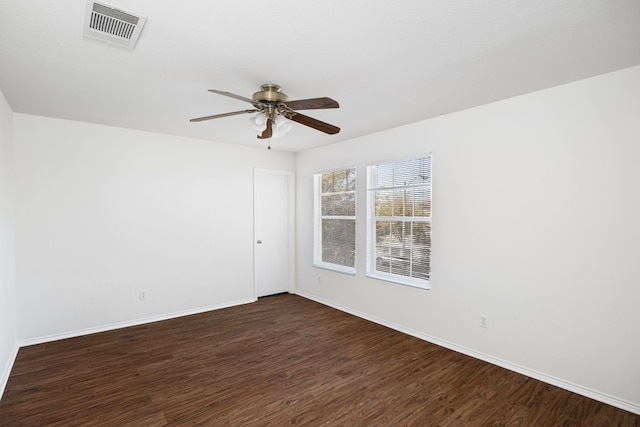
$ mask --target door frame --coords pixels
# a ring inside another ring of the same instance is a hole
[[[287,248],[287,263],[288,267],[287,282],[287,289],[289,293],[294,293],[295,289],[295,226],[296,222],[295,213],[295,173],[291,171],[259,168],[254,168],[253,179],[253,271],[254,293],[254,301],[258,300],[257,265],[257,226],[256,221],[257,217],[256,210],[256,183],[259,178],[260,174],[272,174],[283,175],[287,177],[287,210],[289,220],[287,226],[288,231]]]

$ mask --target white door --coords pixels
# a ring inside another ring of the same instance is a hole
[[[293,232],[294,228],[293,207],[293,173],[284,171],[254,169],[254,253],[255,257],[254,276],[257,297],[291,291],[293,280]]]

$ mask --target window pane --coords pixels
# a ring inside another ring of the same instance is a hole
[[[390,221],[376,221],[376,243],[377,247],[386,247],[389,245],[385,243],[387,243],[390,235],[391,235],[391,230]]]
[[[333,190],[333,174],[331,173],[326,173],[321,175],[321,193],[325,193],[332,192]]]
[[[351,267],[355,267],[355,220],[351,219],[322,219],[322,261],[325,262]]]
[[[394,184],[395,187],[403,186],[412,185],[415,177],[416,176],[414,166],[415,162],[412,158],[411,160],[400,161],[395,163]]]
[[[426,184],[431,185],[431,164],[432,160],[430,156],[425,158],[415,159],[415,167],[414,174],[419,180],[416,181],[417,184]]]
[[[391,233],[392,235],[390,253],[392,258],[391,269],[391,273],[408,276],[408,264],[411,258],[410,232],[411,234],[410,223],[402,221],[395,221],[391,223]]]
[[[347,170],[347,186],[346,191],[355,191],[356,187],[356,172],[355,167],[351,169]]]
[[[378,271],[397,274],[405,276],[409,276],[411,257],[411,223],[403,221],[378,221],[376,224],[376,266]]]
[[[430,271],[431,223],[429,222],[412,222],[412,229],[413,253],[412,257],[413,261],[411,277],[429,280]]]
[[[321,196],[321,207],[323,216],[331,215],[336,216],[351,216],[355,215],[355,193],[342,193],[340,194],[329,194]]]
[[[393,191],[376,191],[375,194],[375,216],[393,216]]]
[[[405,217],[406,216],[413,216],[413,190],[407,189],[402,190],[396,190],[394,193],[394,204],[393,215]]]
[[[413,189],[414,199],[414,215],[418,216],[431,217],[431,192],[429,188],[425,187]]]
[[[333,172],[333,178],[334,186],[332,192],[342,192],[346,191],[347,187],[347,170],[341,170]]]
[[[390,271],[391,243],[391,223],[388,221],[376,221],[376,246],[375,250],[376,260],[376,270],[389,273]]]
[[[393,164],[384,164],[382,165],[377,165],[373,171],[374,175],[374,188],[384,188],[393,186]]]

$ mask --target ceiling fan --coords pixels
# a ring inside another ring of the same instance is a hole
[[[265,139],[274,137],[274,127],[285,118],[328,134],[335,134],[339,132],[340,128],[330,124],[302,114],[296,111],[300,110],[339,108],[338,102],[328,97],[323,97],[289,101],[288,96],[282,92],[280,86],[273,84],[263,84],[260,91],[253,94],[252,99],[228,92],[210,89],[209,91],[217,94],[226,96],[250,103],[255,108],[191,119],[190,123],[249,113],[259,113],[252,121],[252,127],[261,132],[256,138]]]

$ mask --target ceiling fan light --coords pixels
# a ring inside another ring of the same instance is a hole
[[[284,135],[288,133],[293,127],[293,122],[287,119],[283,116],[278,116],[275,122],[276,126],[277,129],[279,134]]]
[[[287,134],[293,127],[293,125],[291,121],[280,115],[275,118],[272,129],[272,134],[271,138],[276,138],[281,137]],[[266,128],[267,117],[264,113],[260,112],[249,118],[249,124],[252,129],[259,135],[263,133]]]
[[[250,116],[249,123],[250,127],[259,134],[260,134],[266,129],[266,125],[267,117],[264,113],[258,113],[251,117]]]
[[[287,120],[284,116],[277,116],[273,127],[273,131],[272,138],[276,138],[281,137],[287,134],[291,130],[293,126],[291,121]]]

